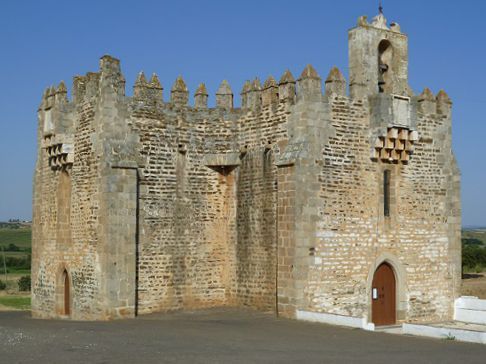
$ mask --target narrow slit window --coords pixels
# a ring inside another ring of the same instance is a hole
[[[389,170],[385,170],[384,172],[383,181],[383,187],[384,207],[384,216],[389,218],[390,214],[390,180],[391,176]]]

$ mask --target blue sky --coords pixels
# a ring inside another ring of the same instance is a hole
[[[313,64],[323,78],[335,64],[347,75],[347,30],[355,26],[358,16],[366,14],[371,18],[377,13],[377,0],[343,0],[323,1],[299,0],[191,1],[185,0],[161,1],[68,1],[16,1],[2,1],[0,16],[0,43],[2,48],[0,62],[0,221],[10,218],[31,219],[32,175],[35,161],[36,125],[36,111],[44,88],[65,79],[70,88],[73,75],[98,70],[98,58],[107,53],[121,59],[129,95],[137,73],[142,69],[148,74],[157,73],[165,89],[166,99],[171,85],[179,74],[183,75],[192,93],[199,82],[205,82],[211,95],[223,79],[228,79],[235,93],[239,93],[244,80],[258,76],[263,80],[270,74],[279,77],[287,67],[297,76],[308,62]],[[389,21],[396,21],[409,36],[410,60],[410,84],[417,94],[426,86],[437,92],[444,87],[454,102],[453,145],[462,171],[463,225],[486,225],[486,159],[484,150],[486,131],[485,111],[486,103],[486,49],[484,21],[486,2],[478,0],[457,2],[438,0],[416,0],[398,1],[384,0],[385,14]]]

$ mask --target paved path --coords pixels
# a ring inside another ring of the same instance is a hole
[[[471,344],[364,331],[276,318],[270,315],[243,310],[220,309],[172,314],[161,314],[142,316],[136,319],[110,322],[78,322],[31,319],[28,312],[0,312],[0,363],[8,363],[298,363],[460,363],[486,363],[486,345]]]

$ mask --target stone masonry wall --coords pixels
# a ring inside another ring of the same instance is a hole
[[[454,163],[450,147],[450,134],[444,133],[443,123],[450,125],[450,119],[434,115],[428,116],[419,113],[418,130],[421,137],[409,164],[396,164],[370,160],[368,151],[372,149],[367,106],[358,100],[352,101],[342,98],[334,98],[331,104],[331,121],[335,134],[323,150],[323,165],[318,177],[321,185],[319,212],[320,216],[319,227],[316,233],[317,243],[306,289],[308,310],[358,317],[370,317],[370,279],[380,261],[389,261],[396,269],[399,301],[398,320],[416,321],[449,319],[452,315],[451,298],[457,295],[457,278],[460,267],[451,263],[451,250],[458,249],[456,240],[448,235],[448,217],[458,212],[451,212],[447,202],[447,191],[451,189],[451,167]],[[391,215],[388,219],[383,216],[383,172],[386,168],[391,171],[392,186]]]
[[[258,112],[248,112],[240,119],[239,142],[245,152],[241,159],[241,164],[238,170],[237,203],[237,265],[236,270],[238,297],[238,302],[244,305],[270,311],[276,311],[276,245],[277,184],[277,169],[275,164],[280,151],[277,145],[288,138],[287,123],[290,107],[288,102],[279,102],[262,107]]]
[[[234,269],[235,179],[233,172],[221,173],[204,165],[203,157],[206,150],[217,151],[230,151],[233,137],[232,120],[225,120],[224,115],[214,111],[198,114],[188,110],[183,116],[168,110],[150,108],[134,109],[132,116],[133,127],[139,132],[142,148],[140,152],[144,160],[140,185],[140,243],[138,257],[138,305],[140,313],[184,308],[215,306],[234,301],[235,294],[234,281]],[[213,144],[214,133],[219,135],[220,144]]]

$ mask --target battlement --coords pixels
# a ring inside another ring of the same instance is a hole
[[[155,72],[148,80],[143,71],[139,73],[133,86],[133,92],[131,97],[125,96],[125,79],[120,69],[120,61],[110,56],[103,56],[100,60],[100,70],[96,72],[87,72],[84,76],[78,75],[73,77],[72,100],[68,99],[66,86],[63,80],[57,87],[51,86],[44,91],[41,101],[40,108],[46,111],[56,106],[70,104],[75,106],[88,102],[96,102],[103,92],[111,92],[121,97],[120,101],[148,106],[167,107],[172,109],[183,108],[198,110],[214,109],[229,112],[237,110],[246,112],[251,111],[258,112],[260,108],[283,103],[293,104],[300,101],[324,101],[334,96],[348,97],[347,88],[347,80],[337,67],[333,67],[328,74],[324,82],[312,65],[306,65],[297,81],[289,70],[284,71],[278,82],[273,76],[269,75],[262,85],[258,77],[245,82],[240,92],[240,107],[235,107],[234,102],[234,93],[228,81],[224,79],[214,94],[215,106],[211,108],[207,106],[210,96],[205,84],[201,83],[195,91],[192,104],[190,101],[190,92],[182,76],[178,76],[172,85],[168,100],[164,100],[164,88]],[[421,106],[420,110],[425,113],[431,114],[435,113],[445,115],[449,113],[452,102],[443,89],[435,97],[427,87],[420,95],[414,96],[410,89],[406,97],[415,97]],[[356,98],[353,94],[351,89],[350,99]]]
[[[73,76],[72,99],[68,100],[66,87],[63,80],[58,87],[49,87],[43,94],[41,108],[49,109],[58,104],[67,103],[79,105],[89,101],[96,101],[103,92],[112,92],[123,97],[125,102],[133,101],[139,104],[165,106],[179,108],[208,109],[209,94],[205,84],[201,83],[194,93],[194,102],[190,103],[190,92],[182,76],[180,74],[171,86],[169,99],[164,101],[164,88],[155,72],[148,81],[143,70],[139,73],[133,86],[133,93],[131,97],[125,97],[125,79],[120,69],[120,61],[113,57],[106,55],[100,59],[100,68],[98,72],[88,72],[84,75]],[[240,107],[234,107],[234,93],[228,81],[224,79],[214,94],[215,106],[211,109],[219,109],[229,111],[237,109],[248,111],[283,102],[292,104],[301,100],[310,101],[320,101],[324,97],[335,95],[346,96],[346,80],[336,66],[329,73],[323,86],[321,78],[312,65],[307,65],[296,81],[290,70],[285,71],[278,82],[270,74],[262,85],[259,79],[247,80],[240,91]]]

